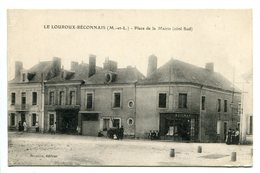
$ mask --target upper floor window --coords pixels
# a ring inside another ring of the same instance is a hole
[[[167,94],[165,93],[159,93],[159,108],[166,108],[166,104],[167,100],[166,102],[167,96]]]
[[[205,104],[206,98],[207,97],[203,96],[201,98],[201,110],[205,110]]]
[[[65,105],[65,92],[64,91],[60,91],[60,105]]]
[[[87,108],[88,109],[93,109],[93,93],[87,93],[87,106],[86,104]]]
[[[119,92],[114,92],[113,97],[113,108],[120,108],[121,106],[121,93]]]
[[[187,108],[187,94],[185,93],[180,93],[179,96],[179,108]]]
[[[52,105],[54,104],[54,92],[53,91],[49,93],[49,104]]]
[[[15,105],[16,99],[16,94],[15,93],[11,93],[11,105]]]
[[[21,97],[22,95],[21,100],[22,105],[23,104],[26,104],[26,93],[24,92],[22,92]]]
[[[221,112],[221,99],[218,99],[218,104],[217,111],[220,112]]]
[[[32,105],[37,105],[37,92],[33,92],[32,95]]]
[[[76,96],[75,98],[76,94],[75,96],[75,91],[70,91],[70,105],[75,105],[76,103]]]
[[[224,112],[227,112],[228,111],[227,100],[224,100]]]

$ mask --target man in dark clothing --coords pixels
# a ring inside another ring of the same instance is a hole
[[[124,134],[124,129],[122,125],[119,129],[119,139],[121,139],[122,141]]]
[[[230,128],[229,128],[226,139],[226,144],[229,144],[227,145],[231,144],[231,137],[232,133]]]

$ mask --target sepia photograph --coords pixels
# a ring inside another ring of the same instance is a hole
[[[7,91],[8,167],[31,166],[60,166],[95,167],[106,166],[129,167],[253,167],[253,67],[252,10],[247,9],[155,10],[50,10],[8,9],[7,14],[7,40],[8,84]]]

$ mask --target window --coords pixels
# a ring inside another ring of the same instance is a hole
[[[70,105],[75,105],[76,103],[75,95],[75,91],[70,91]]]
[[[60,105],[65,105],[65,92],[64,91],[60,91]]]
[[[87,109],[92,109],[93,107],[93,93],[87,93]]]
[[[134,106],[134,101],[132,100],[131,99],[128,103],[128,107],[131,108],[135,107]]]
[[[49,104],[52,105],[54,104],[54,92],[50,92],[49,95]]]
[[[22,75],[22,81],[25,82],[26,78],[26,74],[24,72]]]
[[[15,105],[15,104],[16,100],[15,102],[16,96],[15,98],[15,93],[11,93],[11,105]]]
[[[181,93],[180,95],[179,93],[179,108],[187,108],[187,94],[185,94]]]
[[[22,98],[21,102],[23,106],[24,105],[26,104],[26,93],[25,92],[21,92],[23,93],[20,95],[22,95],[21,100]]]
[[[35,126],[37,120],[37,116],[34,112],[32,115],[32,119],[31,123],[32,121],[32,126]]]
[[[217,107],[219,113],[221,110],[221,99],[218,99],[218,109]]]
[[[54,114],[49,114],[49,123],[50,127],[52,125],[54,125]]]
[[[127,123],[129,126],[133,125],[134,124],[134,120],[132,118],[128,118]]]
[[[121,93],[119,92],[115,92],[114,95],[114,102],[113,107],[116,108],[120,108],[121,106]]]
[[[165,93],[159,93],[159,108],[166,108],[166,100],[167,94]]]
[[[32,105],[37,105],[37,92],[33,92],[32,95]]]
[[[113,127],[117,128],[120,127],[120,119],[114,119],[112,120],[113,124]]]
[[[224,112],[227,112],[227,100],[224,100]]]
[[[205,100],[206,102],[205,98],[206,100],[205,96],[202,96],[201,101],[201,110],[205,110]]]
[[[15,113],[11,113],[11,126],[15,126]]]
[[[109,125],[110,119],[106,118],[104,119],[103,120],[103,131],[107,131],[109,129]]]

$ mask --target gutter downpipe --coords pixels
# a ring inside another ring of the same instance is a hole
[[[199,142],[203,141],[202,140],[202,110],[201,112],[202,105],[201,104],[202,100],[201,99],[202,95],[202,91],[203,85],[201,85],[200,90],[200,109],[199,124]]]
[[[44,133],[44,85],[43,74],[42,74],[41,89],[41,133]]]

